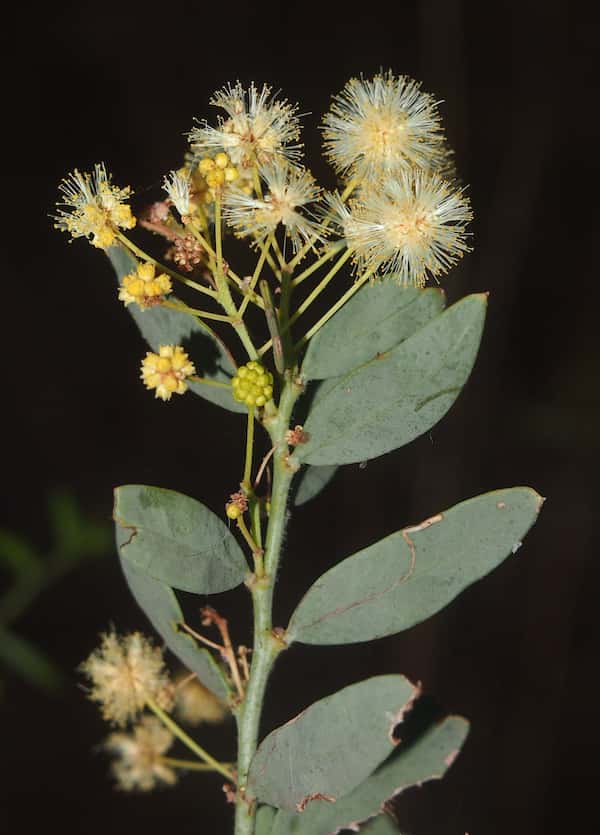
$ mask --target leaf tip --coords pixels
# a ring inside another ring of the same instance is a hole
[[[414,684],[405,679],[411,687],[411,692],[408,698],[395,714],[390,714],[390,724],[388,732],[388,737],[391,743],[394,747],[401,743],[402,739],[394,734],[395,729],[403,722],[407,714],[411,712],[416,702],[422,693],[422,684],[420,681]]]

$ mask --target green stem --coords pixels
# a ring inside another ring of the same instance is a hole
[[[274,475],[269,522],[266,536],[264,560],[265,575],[250,584],[254,610],[254,644],[251,669],[245,697],[237,712],[238,734],[238,761],[237,768],[239,789],[236,801],[235,835],[254,835],[256,803],[247,786],[247,777],[251,761],[257,748],[260,719],[267,682],[275,660],[285,646],[273,635],[272,616],[272,605],[274,585],[281,553],[286,520],[286,508],[289,490],[293,474],[282,453],[274,457]],[[292,375],[288,375],[282,393],[277,416],[268,427],[274,445],[279,444],[287,451],[284,441],[285,432],[289,426],[293,406],[301,391],[292,379]]]
[[[202,760],[229,780],[235,783],[235,778],[231,770],[226,767],[215,759],[199,745],[175,722],[171,718],[152,698],[148,697],[146,699],[147,705],[171,732],[175,736],[194,753]]]
[[[325,289],[341,268],[352,255],[352,250],[347,249],[344,253],[331,268],[319,283],[307,297],[298,307],[295,312],[281,329],[281,333],[285,334],[289,328],[310,306]],[[260,347],[258,351],[259,356],[262,356],[272,344],[272,340],[269,340]],[[353,293],[359,287],[354,286]],[[336,310],[339,309],[334,306]]]
[[[318,322],[313,325],[296,345],[295,348],[297,350],[310,340],[310,339],[360,288],[372,274],[374,270],[367,270],[331,308],[327,312]]]
[[[220,303],[228,315],[232,317],[232,325],[249,356],[253,360],[258,359],[258,354],[245,325],[239,318],[237,308],[232,298],[227,281],[223,272],[222,235],[221,202],[219,195],[215,199],[215,245],[217,262],[216,267],[215,279],[217,286],[217,295]]]
[[[248,287],[248,295],[243,300],[238,312],[239,318],[243,318],[244,313],[253,295],[256,284],[259,278],[273,238],[272,233],[266,241],[261,242],[261,254],[257,262],[255,269]]]
[[[189,314],[196,318],[203,318],[216,321],[231,323],[231,317],[227,315],[217,314],[210,312],[189,307],[182,303],[176,303],[165,300],[160,304],[164,307]]]
[[[249,407],[248,410],[247,431],[246,446],[244,472],[242,484],[245,489],[250,490],[252,485],[251,482],[251,473],[253,457],[254,431],[254,407]]]
[[[316,242],[314,239],[307,242],[304,247],[302,247],[293,259],[289,262],[288,267],[292,272],[297,265]],[[353,178],[348,183],[341,196],[342,202],[345,202],[354,190],[359,184],[359,178]],[[324,219],[322,226],[323,230],[327,229],[331,222],[331,218],[328,217]]]
[[[166,757],[161,757],[160,762],[165,765],[174,768],[199,771],[214,771],[213,766],[206,763],[200,763],[193,761],[176,758]],[[230,768],[234,766],[234,764],[228,763],[221,763],[226,768]]]
[[[143,251],[123,234],[119,232],[117,236],[120,242],[124,244],[128,249],[144,261],[152,264],[159,270],[169,275],[181,283],[215,299],[217,295],[214,290],[205,287],[164,265]]]
[[[338,241],[334,244],[327,247],[327,251],[307,268],[292,280],[292,286],[296,287],[329,260],[334,257],[334,255],[346,245],[344,240]]]
[[[204,384],[229,390],[231,390],[231,384],[205,378],[194,375],[188,378],[191,382]]]

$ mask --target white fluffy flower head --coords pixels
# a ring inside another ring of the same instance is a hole
[[[299,121],[296,114],[297,106],[289,104],[286,100],[277,100],[271,93],[271,88],[265,84],[260,90],[252,83],[246,91],[238,80],[234,85],[229,84],[214,94],[211,103],[227,112],[227,119],[220,117],[216,128],[202,120],[190,133],[189,138],[192,150],[197,157],[213,154],[221,150],[227,153],[234,165],[250,166],[254,164],[262,165],[277,160],[285,159],[293,161],[299,158],[301,147],[297,142],[299,135]]]
[[[184,217],[190,214],[190,185],[191,181],[188,174],[183,174],[178,171],[172,171],[164,177],[163,184],[163,188],[167,193],[169,198],[179,214]]]
[[[146,704],[148,698],[152,698],[166,708],[172,703],[168,673],[164,666],[162,650],[154,645],[138,631],[121,637],[113,632],[102,635],[101,644],[79,668],[90,680],[92,685],[88,695],[90,699],[98,702],[101,706],[103,718],[120,727],[136,717]]]
[[[281,223],[296,252],[303,242],[314,242],[321,239],[322,235],[317,221],[299,212],[297,208],[304,208],[318,198],[320,191],[312,175],[307,170],[283,164],[270,164],[261,169],[261,176],[266,186],[265,196],[261,199],[245,194],[242,190],[231,189],[225,196],[223,213],[226,220],[236,231],[239,236],[244,237],[250,235],[259,240],[274,231]]]
[[[421,91],[419,83],[405,76],[396,77],[389,71],[370,80],[352,78],[334,99],[330,110],[324,118],[324,144],[326,153],[336,170],[344,175],[355,176],[364,182],[374,184],[383,178],[414,166],[434,171],[445,163],[448,153],[444,145],[444,137],[436,102],[432,96]]]
[[[461,189],[457,189],[437,175],[417,170],[403,172],[395,179],[387,181],[381,189],[364,193],[350,208],[338,206],[338,220],[360,270],[369,270],[382,276],[391,275],[402,285],[424,286],[428,276],[436,277],[445,273],[469,249],[465,227],[472,216],[470,202]]]
[[[174,770],[162,761],[162,757],[171,746],[175,737],[168,731],[155,716],[144,716],[138,725],[133,728],[132,733],[113,733],[107,739],[104,745],[105,749],[115,754],[117,758],[113,764],[111,769],[119,788],[128,791],[135,790],[148,791],[160,783],[171,785],[175,783],[177,778]]]

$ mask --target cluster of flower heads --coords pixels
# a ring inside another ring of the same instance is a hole
[[[281,226],[297,252],[303,245],[314,246],[334,229],[344,238],[359,272],[367,271],[375,277],[391,276],[401,284],[424,285],[428,276],[437,277],[447,271],[469,248],[466,225],[472,217],[469,199],[453,181],[451,156],[442,127],[437,101],[413,80],[387,71],[369,80],[352,78],[335,98],[323,121],[324,151],[352,198],[346,201],[336,194],[323,196],[309,171],[302,167],[297,108],[272,98],[269,87],[243,89],[239,82],[216,93],[211,102],[228,114],[215,128],[202,121],[189,135],[194,155],[226,152],[241,170],[255,165],[259,174],[253,189],[239,189],[234,182],[222,192],[223,216],[238,236],[261,241]]]
[[[182,169],[171,173],[164,179],[167,237],[174,226],[168,210],[173,205],[184,225],[213,223],[217,199],[222,206],[222,217],[238,236],[260,243],[281,227],[295,250],[308,251],[335,231],[344,238],[359,272],[367,270],[374,277],[394,277],[399,283],[423,286],[428,278],[444,274],[469,248],[466,226],[472,216],[469,200],[452,178],[452,161],[443,130],[437,101],[412,79],[388,71],[370,79],[352,78],[333,99],[329,112],[323,118],[324,151],[345,189],[344,200],[337,194],[323,195],[309,171],[303,167],[298,107],[276,97],[268,85],[244,87],[239,81],[217,90],[210,102],[222,112],[214,126],[200,119],[189,134],[190,152]],[[103,165],[97,165],[92,175],[75,172],[62,182],[57,226],[75,237],[86,236],[94,245],[105,249],[113,244],[121,229],[130,229],[136,223],[127,204],[131,189],[113,187]],[[126,287],[122,295],[125,303],[142,298],[142,306],[162,294],[137,296]],[[191,270],[198,261],[197,257],[182,259]],[[188,239],[177,233],[175,243]]]
[[[104,748],[115,756],[111,771],[121,789],[147,791],[159,784],[173,785],[176,781],[176,773],[164,756],[174,742],[174,735],[155,716],[143,713],[149,701],[154,701],[162,711],[175,711],[179,719],[191,725],[197,725],[201,722],[221,722],[227,716],[227,709],[217,698],[194,678],[183,673],[173,685],[164,664],[162,650],[155,646],[144,636],[137,632],[122,636],[110,631],[101,637],[101,644],[79,668],[90,681],[89,698],[98,703],[104,719],[121,730],[111,733],[105,741]],[[122,730],[130,724],[131,731]]]

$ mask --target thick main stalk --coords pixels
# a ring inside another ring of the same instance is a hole
[[[288,381],[284,386],[277,416],[269,429],[273,445],[283,450],[275,454],[270,514],[265,543],[264,564],[265,573],[263,577],[255,579],[251,587],[254,611],[254,644],[250,676],[244,700],[237,715],[238,729],[238,791],[236,803],[235,835],[254,835],[256,800],[246,786],[249,767],[257,747],[260,721],[267,682],[276,657],[284,647],[273,634],[272,613],[273,590],[281,554],[286,518],[286,507],[292,474],[282,454],[288,449],[283,437],[289,426],[291,411],[300,391],[294,382]]]

